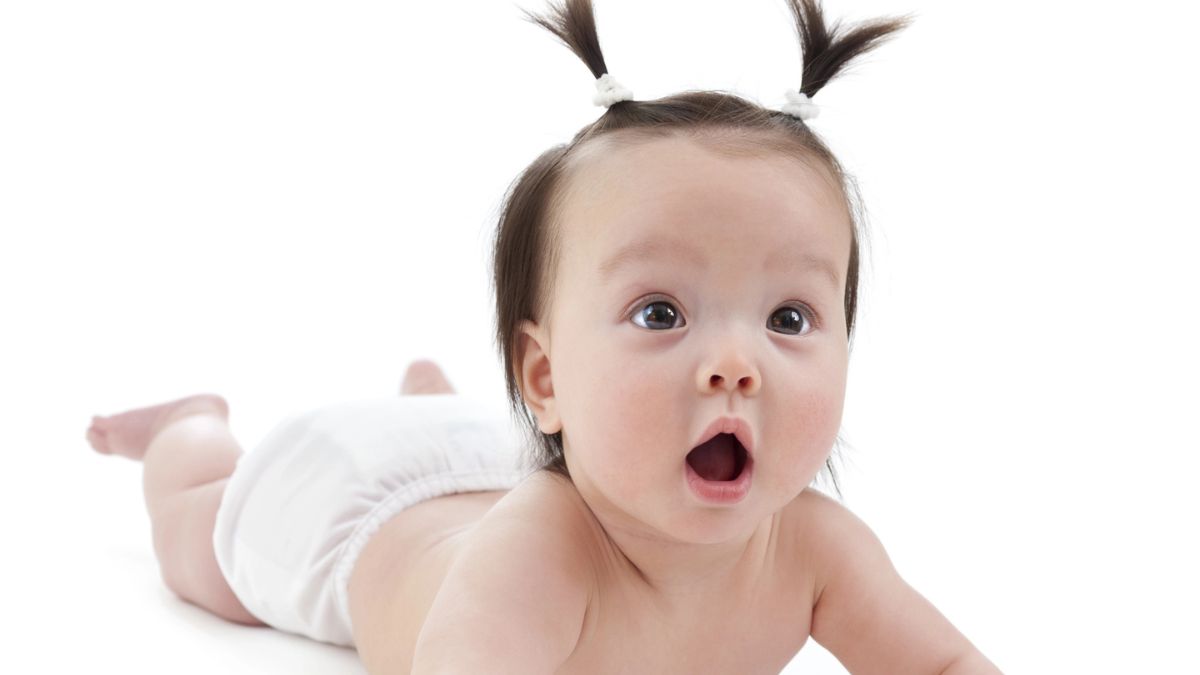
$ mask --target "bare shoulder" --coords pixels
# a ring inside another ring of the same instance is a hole
[[[493,562],[511,563],[518,568],[536,572],[532,576],[553,574],[591,593],[594,589],[594,539],[590,511],[568,479],[547,471],[539,471],[529,476],[498,501],[478,522],[464,542],[463,555],[469,555],[471,548],[487,550],[488,554],[501,557]]]
[[[865,523],[840,502],[809,486],[787,506],[789,529],[798,554],[803,556],[802,562],[812,571],[814,588],[813,599],[814,606],[818,603],[831,572],[837,568],[839,552],[851,539],[860,541],[866,536],[874,536]]]
[[[536,554],[539,558],[531,563],[541,566],[544,573],[562,575],[572,586],[585,591],[590,604],[599,586],[598,561],[602,559],[603,530],[570,480],[553,472],[539,471],[529,476],[501,499],[476,526],[475,532],[480,539],[495,541],[497,550],[524,557]]]
[[[594,589],[589,546],[568,492],[558,478],[537,473],[528,477],[496,503],[465,536],[418,637],[413,672],[551,672],[568,658],[577,646]]]
[[[479,523],[477,529],[482,536],[494,536],[488,532],[499,532],[501,537],[512,528],[532,532],[549,545],[553,545],[561,556],[578,565],[576,569],[593,571],[602,531],[582,498],[569,479],[549,471],[538,471],[528,477],[497,502]]]
[[[940,672],[957,659],[976,651],[968,640],[926,599],[900,577],[882,543],[866,523],[840,502],[815,490],[807,489],[788,507],[794,509],[793,529],[799,549],[808,551],[815,574],[811,636],[839,659],[853,673],[923,673]]]

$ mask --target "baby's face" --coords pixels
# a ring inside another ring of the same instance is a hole
[[[562,430],[567,462],[578,491],[606,524],[695,543],[714,543],[742,535],[797,496],[813,479],[830,453],[842,416],[848,358],[844,295],[851,240],[850,221],[842,198],[826,178],[795,161],[781,157],[732,158],[716,154],[688,140],[655,140],[631,149],[602,148],[586,157],[564,206],[560,262],[548,341],[541,343],[549,358],[554,397],[539,422],[543,432]],[[687,485],[685,459],[711,421],[726,415],[745,418],[752,432],[754,468],[748,495],[737,504],[716,506],[698,498]]]

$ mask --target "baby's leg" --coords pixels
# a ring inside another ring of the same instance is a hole
[[[114,416],[94,418],[86,437],[97,451],[143,461],[143,491],[152,526],[153,544],[164,582],[178,596],[228,620],[251,625],[265,625],[249,613],[233,593],[218,566],[211,542],[216,515],[226,484],[242,451],[227,425],[228,406],[223,398],[213,395],[198,395],[146,408],[128,411]]]

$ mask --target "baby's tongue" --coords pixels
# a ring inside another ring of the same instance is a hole
[[[686,459],[696,473],[706,480],[715,481],[727,481],[735,479],[736,461],[736,451],[733,436],[726,434],[719,434],[711,440],[699,446],[689,453]]]

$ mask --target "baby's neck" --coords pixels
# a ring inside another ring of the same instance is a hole
[[[716,544],[694,544],[665,541],[660,536],[647,536],[644,530],[637,531],[601,522],[609,545],[623,563],[625,571],[639,583],[647,594],[660,600],[668,606],[693,606],[706,604],[707,599],[730,596],[733,589],[747,590],[768,577],[764,573],[770,551],[776,550],[773,539],[779,530],[776,524],[780,514],[776,513],[767,518],[745,538]]]

